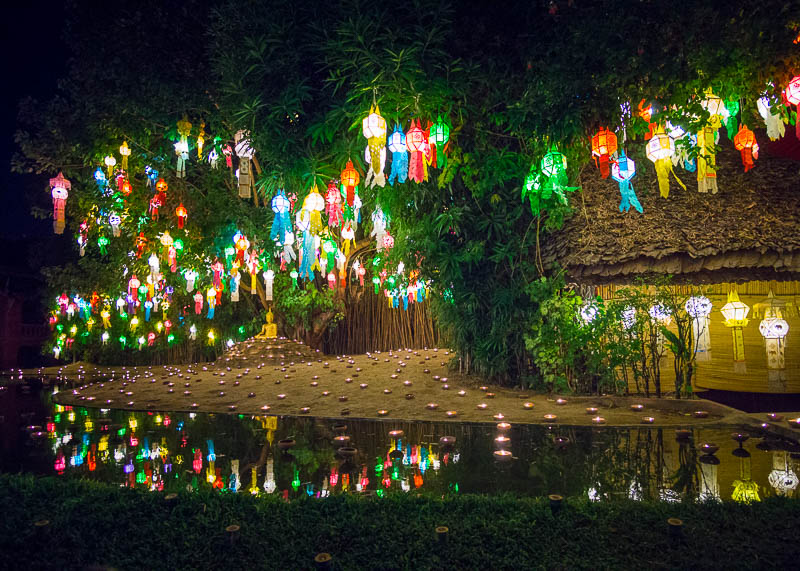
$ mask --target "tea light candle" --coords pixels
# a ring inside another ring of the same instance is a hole
[[[412,386],[412,382],[408,380],[407,380],[403,382],[404,386]]]
[[[526,402],[522,404],[524,410],[530,410],[534,409],[534,403],[532,402]]]
[[[644,405],[640,404],[632,404],[630,407],[632,411],[640,412],[644,409]]]
[[[450,418],[456,417],[457,415],[457,411],[453,410],[448,410],[450,411],[446,411],[446,416]]]
[[[486,392],[485,394],[485,398],[487,398],[491,399],[495,398],[495,393],[490,392]]]
[[[282,393],[277,395],[277,398],[281,400],[285,399],[287,395]]]
[[[405,396],[406,400],[410,400],[414,399],[414,394],[410,393],[407,393]]]
[[[463,397],[467,394],[465,390],[461,390],[457,392],[458,396]]]
[[[791,419],[790,418],[787,422],[791,425],[795,427],[800,427],[800,417],[797,418]]]
[[[606,423],[606,422],[605,418],[598,416],[592,418],[592,423],[597,425],[601,425]]]
[[[449,390],[449,388],[450,388],[448,384],[444,384],[443,386],[442,384],[442,389],[445,390]]]
[[[488,387],[486,386],[483,386],[479,387],[479,391],[480,390],[485,392],[488,391]]]
[[[388,415],[388,410],[382,409],[377,411],[378,416],[384,416]]]
[[[510,442],[510,438],[506,436],[500,435],[502,436],[498,436],[495,438],[495,442],[499,445],[504,445],[509,442]]]
[[[774,413],[769,413],[766,415],[768,419],[774,422],[776,422],[780,421],[784,418],[783,415],[778,414]]]
[[[309,386],[316,387],[318,386],[318,382],[316,381],[312,381]]]
[[[359,385],[362,390],[367,388],[368,386],[368,384],[366,383],[362,383]]]
[[[438,375],[434,375],[433,378],[433,380],[439,381],[440,377]]]
[[[479,403],[476,408],[480,410],[484,410],[489,406],[485,403]]]
[[[655,417],[642,417],[641,421],[643,425],[644,424],[653,424],[655,419],[653,418]]]
[[[585,409],[587,414],[592,415],[596,415],[598,411],[599,410],[595,407],[588,407]]]
[[[692,414],[695,418],[699,418],[701,419],[706,418],[710,415],[707,411],[703,411],[702,410],[698,411],[696,411]]]
[[[338,397],[338,400],[341,402],[345,402],[349,399],[348,398],[346,395],[342,395]]]
[[[383,390],[383,393],[386,394],[390,394],[392,393],[391,389],[386,388],[386,389]]]
[[[345,382],[348,383],[352,383],[353,381],[353,379],[349,377],[347,378],[345,378]]]
[[[550,422],[555,422],[557,419],[557,415],[553,414],[547,414],[543,415],[544,420]]]
[[[330,391],[324,391],[321,393],[323,397],[326,397],[330,395]]]
[[[440,406],[436,403],[431,403],[433,402],[429,403],[425,406],[430,410],[435,410]]]
[[[266,412],[270,410],[270,406],[268,405],[263,405],[260,407],[261,411],[262,411]]]
[[[499,421],[504,419],[505,418],[503,414],[502,413],[498,413],[493,416],[494,419]]]
[[[400,438],[404,435],[404,431],[399,429],[395,430],[393,430],[389,432],[389,436],[394,439],[396,439]]]
[[[494,458],[499,461],[503,462],[508,461],[512,459],[512,455],[510,451],[506,450],[495,450],[493,453]]]
[[[501,422],[496,425],[496,426],[499,431],[506,431],[510,429],[511,428],[511,424],[507,422]]]

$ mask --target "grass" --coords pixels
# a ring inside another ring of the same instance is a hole
[[[554,517],[546,499],[469,495],[440,498],[398,494],[381,499],[346,496],[285,502],[278,498],[208,492],[182,493],[172,508],[162,495],[88,481],[0,474],[0,569],[76,569],[98,564],[123,569],[310,569],[317,552],[331,553],[335,569],[678,569],[696,568],[755,569],[794,568],[800,549],[790,532],[800,513],[800,501],[776,497],[750,506],[731,503],[673,504],[626,501],[599,503],[572,502]],[[671,537],[666,520],[675,516],[685,521],[682,538]],[[238,539],[231,545],[224,528],[233,523],[241,526]],[[444,545],[436,540],[435,526],[449,526],[449,539]],[[45,518],[51,523],[42,531],[33,522]]]

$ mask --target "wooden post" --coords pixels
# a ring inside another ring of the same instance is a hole
[[[681,519],[675,518],[668,518],[667,522],[669,526],[670,536],[674,539],[680,539],[682,536],[682,529],[683,523]]]
[[[549,498],[551,511],[554,516],[558,514],[562,508],[563,500],[563,496],[556,494],[552,494],[547,497]]]
[[[317,554],[314,559],[314,564],[316,569],[321,570],[327,571],[332,569],[332,556],[328,553],[323,552]]]
[[[233,524],[226,527],[225,530],[227,534],[230,546],[233,546],[238,539],[240,527],[241,526]]]
[[[445,526],[439,526],[435,528],[435,531],[439,545],[446,545],[448,540],[449,528]]]

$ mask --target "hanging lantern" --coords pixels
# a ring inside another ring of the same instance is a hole
[[[185,178],[185,164],[188,159],[189,146],[188,141],[188,137],[191,132],[192,125],[188,120],[188,118],[184,115],[182,119],[177,122],[177,130],[180,137],[178,141],[174,145],[175,152],[177,156],[176,176],[179,178]]]
[[[442,119],[439,115],[436,122],[431,126],[428,139],[431,150],[431,162],[434,167],[439,167],[439,154],[442,157],[441,164],[442,169],[446,166],[446,159],[445,150],[446,146],[449,141],[450,128]]]
[[[200,129],[197,138],[197,152],[198,160],[202,159],[203,148],[205,141],[205,133],[204,129],[205,123],[201,121],[200,125]]]
[[[322,232],[323,228],[322,224],[321,213],[325,207],[325,200],[319,192],[318,188],[315,184],[303,201],[303,210],[310,212],[310,224],[309,229],[311,234],[318,235]],[[351,166],[353,164],[347,163]]]
[[[370,114],[362,120],[362,131],[364,136],[368,141],[366,152],[367,163],[371,166],[366,175],[365,184],[372,186],[376,184],[381,187],[385,186],[385,176],[384,172],[386,152],[385,148],[386,144],[386,121],[380,114],[379,106],[375,105],[370,108]],[[352,206],[351,202],[348,197],[348,205]]]
[[[100,192],[104,192],[105,188],[106,188],[107,178],[105,174],[99,166],[95,171],[93,176]]]
[[[756,141],[755,134],[746,125],[742,125],[739,131],[734,138],[734,144],[737,150],[740,150],[743,164],[746,172],[753,168],[754,164],[754,159],[758,158],[759,147]]]
[[[393,237],[387,232],[383,238],[383,247],[388,250],[394,247],[394,242],[395,242]]]
[[[240,129],[235,136],[235,151],[240,160],[239,163],[238,180],[239,198],[249,198],[251,195],[251,166],[250,162],[254,155],[254,151],[250,144],[249,133]]]
[[[120,191],[123,196],[128,197],[132,192],[132,186],[129,180],[126,178],[121,181],[120,187]]]
[[[275,273],[271,268],[263,272],[263,278],[265,282],[265,298],[268,302],[273,300],[273,286]]]
[[[111,213],[108,218],[109,223],[112,229],[112,234],[115,238],[120,236],[120,231],[121,217],[116,213]]]
[[[721,98],[715,96],[709,88],[706,92],[706,98],[701,102],[701,106],[710,114],[708,122],[697,134],[698,156],[697,180],[698,180],[698,192],[715,194],[718,190],[716,171],[716,149],[717,130],[721,125],[727,111]]]
[[[785,135],[785,126],[779,114],[773,114],[767,97],[762,97],[757,100],[757,108],[759,113],[764,120],[767,132],[767,135],[772,142],[781,138]]]
[[[63,176],[61,171],[57,176],[50,179],[49,183],[51,187],[51,194],[53,202],[53,226],[55,234],[62,234],[65,227],[65,205],[71,189],[71,182]]]
[[[393,185],[395,180],[401,183],[405,183],[408,175],[408,158],[406,142],[406,136],[400,128],[400,126],[396,124],[393,131],[388,140],[388,148],[392,155],[392,159],[391,172],[389,178],[389,184]]]
[[[743,329],[749,322],[747,316],[750,310],[749,306],[740,301],[737,291],[733,291],[728,294],[727,302],[720,310],[725,320],[724,322],[725,326],[731,328],[733,338],[734,372],[738,373],[742,373],[746,372],[745,361],[745,355],[743,333]]]
[[[351,160],[348,160],[345,168],[341,173],[341,183],[346,191],[346,202],[349,207],[353,207],[355,190],[360,181],[359,173],[355,169]]]
[[[681,186],[685,191],[685,186],[673,172],[671,159],[675,151],[673,139],[664,133],[664,129],[660,127],[655,130],[646,147],[646,155],[654,164],[656,169],[661,197],[668,198],[669,194],[669,175],[671,172]]]
[[[387,220],[385,215],[379,205],[376,205],[376,209],[371,216],[371,219],[373,223],[373,229],[369,237],[376,237],[376,249],[379,251],[384,247],[384,237],[386,234]]]
[[[601,172],[602,178],[606,178],[610,175],[609,165],[610,157],[617,151],[617,136],[607,128],[601,128],[592,138],[592,155]]]
[[[418,183],[422,182],[425,176],[424,163],[425,158],[424,155],[426,139],[425,134],[420,125],[418,119],[412,119],[410,128],[406,135],[406,143],[407,149],[410,154],[409,161],[409,165],[408,178]]]
[[[349,256],[349,251],[352,243],[354,245],[355,230],[354,232],[352,221],[348,220],[343,226],[341,231],[341,235],[345,256]]]
[[[725,117],[725,125],[728,137],[732,141],[737,131],[737,119],[740,109],[739,101],[734,100],[729,100],[724,103],[726,112]]]
[[[685,304],[685,311],[692,319],[692,326],[694,345],[693,351],[698,361],[706,361],[710,360],[710,320],[709,316],[713,307],[711,302],[706,296],[693,296],[688,299]]]
[[[175,213],[178,220],[178,228],[183,229],[186,218],[188,214],[186,209],[181,202],[177,208],[176,207]]]
[[[291,220],[289,215],[290,203],[283,189],[279,189],[278,192],[271,202],[271,208],[275,215],[270,234],[270,239],[282,244],[286,233],[291,233]]]
[[[335,180],[331,180],[328,185],[325,199],[326,205],[326,214],[328,217],[328,226],[332,228],[338,227],[342,222],[342,197]]]
[[[113,173],[113,169],[117,162],[113,155],[109,155],[104,158],[104,163],[107,167],[108,171],[107,179],[111,180]]]
[[[131,150],[128,146],[126,141],[123,141],[123,143],[119,149],[119,152],[122,158],[122,169],[126,171],[128,170],[128,158],[131,154]]]
[[[644,211],[634,191],[631,181],[636,174],[635,162],[625,154],[624,150],[621,150],[617,161],[613,162],[611,166],[611,175],[614,180],[618,182],[621,196],[621,201],[619,206],[620,212],[628,212],[632,205],[640,213]]]
[[[799,140],[800,138],[800,76],[795,76],[789,83],[785,89],[783,95],[787,103],[796,107],[796,113],[797,113],[795,122],[796,128],[796,135]]]

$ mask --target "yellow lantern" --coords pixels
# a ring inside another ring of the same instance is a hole
[[[128,167],[128,158],[131,154],[131,151],[125,140],[119,149],[120,154],[122,157],[122,169],[127,171]]]
[[[675,147],[672,138],[667,135],[662,127],[658,127],[646,145],[646,155],[654,164],[656,169],[660,193],[663,198],[668,198],[669,194],[669,175],[671,172],[681,187],[685,190],[685,185],[677,177],[674,173],[672,166],[672,157],[675,153]]]
[[[732,329],[734,361],[734,372],[741,373],[746,372],[744,343],[743,336],[743,329],[749,322],[747,316],[750,310],[749,306],[740,300],[737,292],[733,291],[729,293],[727,302],[720,310],[725,320],[724,325]]]

